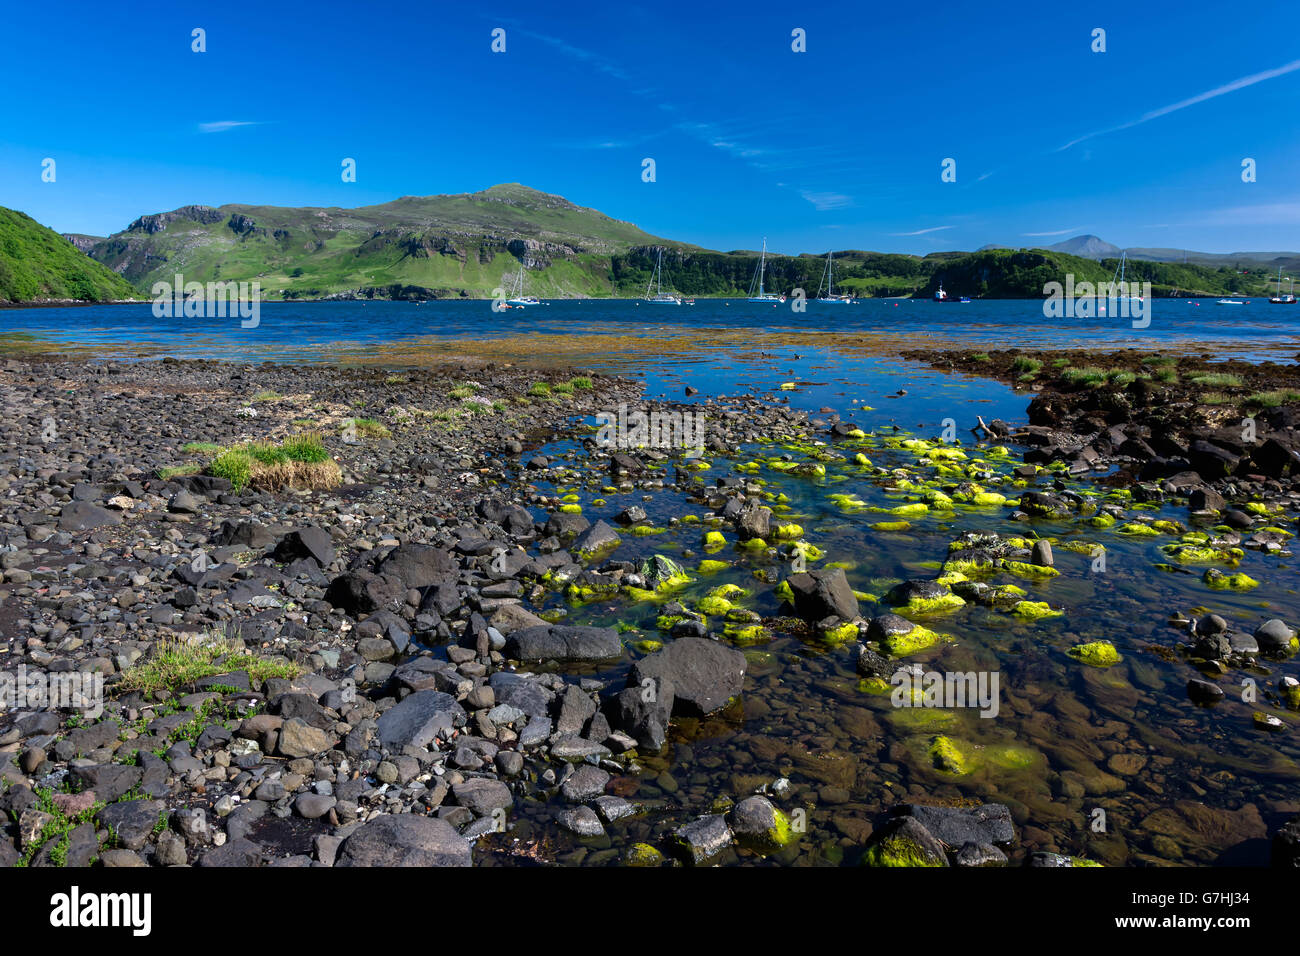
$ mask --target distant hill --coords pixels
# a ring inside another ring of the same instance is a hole
[[[187,281],[258,280],[267,298],[311,298],[353,295],[406,298],[489,296],[496,287],[509,288],[522,263],[527,276],[525,291],[540,296],[610,294],[609,257],[640,247],[692,248],[651,236],[634,225],[518,184],[505,184],[472,194],[401,198],[385,204],[352,209],[225,205],[218,208],[196,205],[138,218],[125,230],[93,244],[89,254],[142,289],[181,272]]]
[[[1049,246],[1049,250],[1087,259],[1101,260],[1105,258],[1119,256],[1121,252],[1120,248],[1092,235],[1080,235]]]
[[[186,281],[259,281],[265,299],[380,298],[398,299],[483,298],[513,286],[522,266],[525,292],[543,298],[643,295],[663,249],[663,288],[692,296],[740,296],[748,293],[757,265],[757,250],[714,251],[653,236],[633,224],[519,184],[503,184],[477,193],[404,198],[364,208],[191,205],[139,217],[124,230],[106,238],[69,234],[58,242],[67,256],[75,256],[80,247],[147,296],[153,283],[182,274]],[[847,249],[833,252],[835,289],[859,297],[931,295],[941,282],[952,295],[1041,298],[1043,284],[1074,273],[1076,280],[1109,281],[1117,269],[1119,249],[1097,237],[1084,234],[1043,249],[1010,249],[991,245],[973,253],[953,249],[922,256]],[[1195,253],[1145,257],[1130,248],[1127,276],[1138,281],[1151,281],[1154,295],[1256,295],[1266,290],[1279,258],[1294,273],[1286,254],[1258,253],[1242,263]],[[768,254],[765,289],[815,298],[825,275],[825,253],[785,256]]]
[[[69,300],[103,302],[136,297],[137,293],[124,278],[90,258],[65,238],[20,212],[0,206],[0,302],[27,302]]]

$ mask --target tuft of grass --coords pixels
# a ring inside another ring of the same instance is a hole
[[[162,690],[170,691],[191,686],[200,680],[219,674],[236,671],[247,671],[251,680],[259,683],[273,677],[294,678],[300,673],[299,667],[291,662],[279,661],[254,655],[237,639],[213,635],[191,643],[176,639],[163,639],[156,644],[152,654],[124,671],[116,687],[122,693],[139,692],[149,694]]]
[[[549,397],[551,393],[551,387],[547,384],[543,382],[535,382],[528,390],[526,394],[532,397]]]
[[[390,437],[391,432],[384,424],[374,419],[366,418],[351,418],[342,423],[341,430],[346,431],[351,427],[359,437],[380,438]]]
[[[1157,370],[1154,377],[1159,381],[1167,383],[1176,383],[1180,380],[1176,369],[1168,367],[1162,367]]]
[[[575,390],[574,386],[569,382],[563,382],[555,385],[553,389],[554,393],[568,395],[573,394]]]
[[[393,374],[384,378],[383,383],[391,386],[405,384],[408,380],[406,376]]]
[[[342,477],[340,468],[330,457],[319,434],[309,432],[289,437],[279,444],[263,441],[223,449],[207,466],[207,474],[228,479],[236,492],[251,486],[275,491],[283,488],[326,489],[337,487]]]
[[[1027,356],[1019,355],[1011,362],[1011,371],[1021,373],[1022,380],[1026,377],[1032,377],[1042,368],[1042,364],[1041,360]]]
[[[1052,367],[1056,369],[1060,369],[1070,365],[1070,359],[1065,357],[1056,359],[1052,363]]]
[[[199,464],[191,464],[163,467],[156,470],[158,477],[163,480],[170,480],[173,478],[198,474],[203,470]]]
[[[1103,384],[1107,378],[1107,372],[1097,367],[1071,367],[1065,369],[1061,374],[1062,379],[1070,384],[1083,385],[1089,387],[1093,387]]]
[[[1232,403],[1233,399],[1225,393],[1212,391],[1201,393],[1200,400],[1201,404],[1210,405],[1223,405]]]
[[[210,475],[228,480],[235,491],[241,491],[251,482],[254,460],[247,452],[235,449],[225,449],[209,463],[206,470]]]
[[[1117,385],[1125,386],[1135,381],[1137,377],[1136,373],[1123,369],[1112,369],[1107,373],[1107,377],[1110,382]]]
[[[1150,366],[1162,367],[1167,366],[1176,366],[1178,361],[1176,358],[1169,356],[1153,355],[1142,358],[1142,364]]]
[[[472,397],[478,390],[477,388],[469,385],[463,385],[451,389],[448,393],[448,397],[455,401],[460,401]]]
[[[1263,408],[1275,408],[1285,404],[1300,402],[1300,392],[1285,389],[1265,392],[1255,393],[1247,397],[1244,401],[1247,406]]]
[[[1194,376],[1189,380],[1194,384],[1216,387],[1242,387],[1242,381],[1240,377],[1229,373],[1207,373]]]
[[[253,395],[250,400],[251,403],[276,401],[284,397],[281,394],[273,390],[260,390]]]
[[[594,387],[591,378],[584,376],[580,376],[570,379],[569,384],[574,388],[580,390],[590,390]]]
[[[975,353],[970,356],[970,360],[978,362],[988,362],[991,360],[988,353],[983,352],[979,353]]]
[[[221,446],[214,443],[206,442],[191,442],[183,445],[181,451],[186,454],[202,454],[206,455],[215,454],[221,450]]]
[[[331,459],[320,434],[313,432],[307,432],[288,437],[281,444],[281,448],[288,461],[307,463],[319,463]]]

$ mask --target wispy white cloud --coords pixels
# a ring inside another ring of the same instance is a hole
[[[1029,237],[1051,237],[1064,235],[1077,234],[1083,231],[1081,228],[1073,228],[1052,231],[1034,232],[1030,232],[1022,233],[1022,236]]]
[[[261,125],[260,121],[239,121],[228,120],[203,123],[198,124],[198,128],[201,133],[218,133],[225,132],[238,127],[257,125]]]
[[[800,196],[811,204],[819,211],[824,211],[843,208],[852,205],[852,197],[843,194],[831,192],[818,192],[806,190],[800,190]]]
[[[1167,106],[1150,111],[1136,119],[1113,127],[1088,133],[1073,140],[1058,149],[1057,152],[1065,151],[1082,142],[1100,136],[1132,128],[1172,113],[1262,82],[1300,70],[1300,60],[1296,60],[1279,67],[1239,78],[1228,83]]]
[[[889,235],[897,237],[907,237],[924,235],[937,232],[951,229],[955,227],[950,225],[925,228],[914,231],[908,232],[890,233]]]

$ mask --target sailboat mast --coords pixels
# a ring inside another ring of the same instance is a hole
[[[763,284],[765,273],[765,260],[766,240],[764,236],[762,247],[760,263],[760,269],[758,295],[760,298],[764,295],[763,288]]]

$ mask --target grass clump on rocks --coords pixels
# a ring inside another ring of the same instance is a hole
[[[324,490],[336,487],[341,483],[341,470],[331,458],[318,433],[305,433],[287,438],[278,444],[270,442],[254,442],[222,449],[207,465],[206,473],[229,481],[234,490],[240,491],[249,486],[271,491],[289,488],[312,490]]]
[[[380,438],[380,439],[390,437],[391,431],[382,423],[375,419],[358,417],[345,420],[340,428],[345,432],[351,430],[359,437]]]
[[[246,671],[251,681],[258,683],[270,678],[292,678],[298,676],[300,668],[291,662],[253,655],[237,638],[211,636],[188,641],[180,638],[160,641],[145,658],[123,672],[117,687],[122,693],[140,692],[146,694],[189,687],[206,678],[235,671]]]

